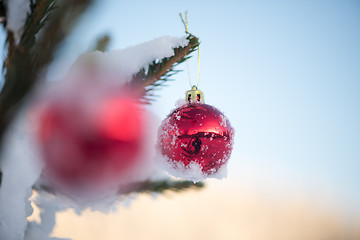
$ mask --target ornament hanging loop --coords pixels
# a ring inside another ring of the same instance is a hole
[[[198,60],[197,79],[197,83],[196,85],[192,85],[190,77],[188,62],[186,60],[187,66],[188,74],[190,86],[192,86],[190,90],[186,92],[186,98],[184,99],[190,103],[204,103],[204,97],[202,91],[198,90],[199,81],[200,73],[200,46],[198,44]],[[185,29],[185,33],[191,35],[188,31],[187,11],[185,11],[185,17],[184,19],[181,13],[179,13],[181,20],[184,25]]]
[[[185,29],[185,33],[188,34],[189,32],[188,33],[188,28],[187,13],[189,11],[185,11],[185,19],[183,18],[181,13],[179,13],[181,20],[184,25]]]
[[[197,85],[196,86],[200,85],[199,84],[200,72],[200,44],[198,47],[198,62],[197,77]]]
[[[185,11],[185,15],[184,19],[181,13],[179,13],[182,22],[185,28],[185,33],[191,35],[188,30],[188,24],[187,15],[188,11]],[[197,78],[197,82],[196,87],[200,86],[199,85],[200,71],[200,47],[198,44],[198,50],[197,48],[198,54],[198,61]],[[193,86],[191,82],[189,68],[188,63],[186,60],[188,74],[189,80],[190,87],[191,86]]]

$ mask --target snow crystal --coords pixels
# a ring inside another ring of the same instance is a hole
[[[194,183],[202,181],[208,178],[222,179],[227,177],[227,164],[222,165],[218,170],[213,169],[213,172],[209,173],[204,173],[200,164],[193,162],[186,166],[182,161],[176,162],[165,156],[159,151],[157,155],[157,163],[160,168],[166,171],[171,175],[175,177],[193,181]]]
[[[15,40],[18,42],[20,39],[27,16],[27,15],[30,11],[30,1],[28,0],[5,0],[4,2],[7,12],[7,29],[13,32],[14,34]]]
[[[184,99],[178,99],[175,104],[176,108],[179,108],[187,104],[188,102]]]
[[[94,64],[101,72],[113,72],[120,76],[118,79],[122,79],[127,81],[131,80],[132,76],[142,68],[147,68],[150,63],[157,59],[161,59],[166,57],[170,57],[174,55],[174,48],[187,46],[188,42],[186,36],[180,37],[163,36],[150,41],[146,42],[123,49],[110,51],[111,52],[100,52],[98,51],[82,54],[75,63],[73,68],[78,68],[83,65],[90,64]]]
[[[41,173],[42,165],[36,160],[39,159],[36,145],[30,137],[26,123],[27,118],[22,114],[20,114],[11,127],[5,137],[3,151],[1,157],[1,167],[3,175],[2,180],[2,184],[0,190],[0,239],[14,240],[23,239],[27,223],[26,217],[33,212],[32,211],[28,199],[31,194],[31,188],[33,184],[37,179]]]
[[[200,165],[194,162],[189,164],[190,165],[186,166],[181,162],[175,162],[159,153],[159,156],[157,157],[158,163],[161,168],[165,170],[171,175],[175,177],[186,179],[194,182],[195,183],[203,180],[207,177],[206,176],[202,171],[202,169]]]
[[[220,126],[227,127],[227,121],[228,121],[226,117],[224,117],[226,116],[222,114],[221,116],[220,114],[221,123],[220,121]]]
[[[175,145],[177,138],[180,134],[179,129],[177,126],[178,125],[173,125],[169,123],[170,119],[171,118],[166,118],[162,123],[158,130],[158,136],[162,136],[159,138],[166,139],[168,138],[171,139],[171,145],[175,146],[176,147]]]

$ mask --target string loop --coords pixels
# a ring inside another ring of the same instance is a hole
[[[186,34],[189,34],[188,29],[188,24],[187,15],[188,11],[185,11],[185,17],[184,19],[181,13],[179,13],[181,20],[185,27],[185,30]],[[197,82],[196,86],[197,88],[199,84],[200,72],[200,47],[198,44],[198,61],[197,78]],[[188,75],[190,87],[192,87],[193,86],[191,82],[189,67],[188,63],[186,60],[187,66]]]

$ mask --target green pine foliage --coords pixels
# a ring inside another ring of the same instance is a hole
[[[192,53],[198,49],[199,43],[198,38],[191,34],[187,32],[187,36],[188,44],[184,47],[174,48],[174,56],[168,58],[158,59],[154,61],[148,66],[146,71],[144,67],[136,74],[134,75],[130,85],[137,90],[140,91],[140,95],[144,103],[149,103],[153,98],[153,91],[159,87],[164,86],[166,82],[174,80],[171,77],[180,71],[176,69],[178,65],[184,62],[190,58]]]

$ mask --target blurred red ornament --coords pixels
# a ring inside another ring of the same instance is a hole
[[[182,166],[186,169],[195,163],[199,166],[205,178],[210,176],[218,171],[220,167],[227,163],[231,153],[234,131],[226,117],[217,109],[209,105],[201,103],[200,95],[197,94],[195,101],[191,101],[187,104],[180,107],[169,114],[167,118],[163,120],[159,133],[159,146],[162,154],[168,162],[168,166],[173,169],[168,169],[174,176],[181,177],[183,169],[179,169],[179,174],[174,174],[173,170]],[[192,176],[188,176],[192,180]]]
[[[39,125],[38,137],[45,164],[45,176],[60,186],[72,188],[91,188],[121,179],[131,169],[139,162],[144,143],[144,112],[134,99],[125,96],[117,93],[100,90],[90,84],[81,90],[64,93],[52,98],[48,99],[48,103],[41,107],[38,125]]]

